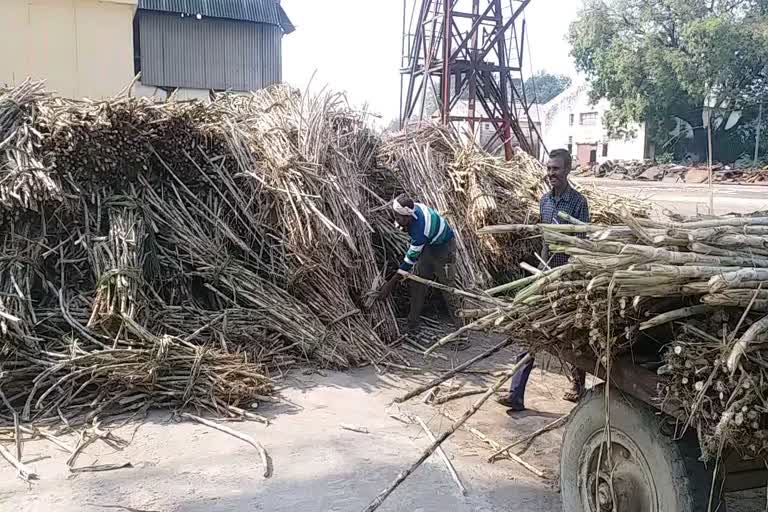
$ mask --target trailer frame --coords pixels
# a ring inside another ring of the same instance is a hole
[[[661,381],[656,373],[641,366],[632,360],[632,356],[628,354],[617,358],[611,364],[610,385],[655,409],[660,413],[684,422],[685,416],[681,405],[673,399],[660,401],[658,391]],[[765,487],[768,480],[768,468],[759,460],[743,460],[732,449],[723,462],[725,477],[724,492],[731,492]],[[560,350],[556,355],[564,361],[606,381],[605,368],[591,355],[568,350]]]

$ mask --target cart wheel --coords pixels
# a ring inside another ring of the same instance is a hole
[[[607,446],[604,438],[605,416],[605,400],[604,385],[589,391],[572,413],[564,434],[560,462],[561,469],[560,484],[564,512],[708,512],[713,473],[698,461],[699,448],[696,442],[675,440],[661,432],[661,422],[650,407],[612,388],[610,397],[612,462],[608,461]],[[725,504],[716,485],[711,512],[725,512]]]

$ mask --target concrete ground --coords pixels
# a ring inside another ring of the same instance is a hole
[[[573,181],[584,186],[595,186],[601,189],[615,194],[651,200],[661,208],[686,216],[694,216],[698,214],[707,214],[709,210],[709,189],[707,185],[617,180],[594,178],[582,178],[576,177]],[[714,204],[715,214],[740,213],[768,210],[768,186],[748,185],[714,185]]]
[[[91,511],[222,512],[256,511],[275,512],[359,512],[403,470],[415,461],[429,442],[418,425],[408,425],[389,416],[404,412],[420,416],[437,436],[452,423],[440,410],[417,399],[397,407],[390,404],[396,396],[433,376],[436,368],[449,367],[487,346],[487,339],[459,354],[450,354],[451,361],[436,360],[428,370],[407,374],[381,374],[371,368],[346,372],[292,373],[283,381],[282,404],[261,407],[261,413],[271,418],[269,427],[255,422],[226,423],[230,427],[254,437],[265,445],[273,460],[275,476],[265,481],[259,456],[253,448],[232,436],[189,421],[177,422],[166,413],[154,412],[144,424],[132,423],[114,432],[132,443],[119,452],[99,442],[84,451],[76,466],[131,463],[133,467],[104,473],[69,474],[66,464],[68,455],[43,440],[25,443],[23,460],[40,475],[30,488],[6,465],[0,465],[0,511],[59,512]],[[541,479],[511,460],[487,463],[491,448],[466,430],[460,430],[443,445],[469,493],[462,497],[438,457],[432,457],[389,497],[379,511],[437,512],[452,511],[478,512],[515,511],[546,512],[562,510],[558,488],[558,463],[562,428],[539,436],[521,456],[548,476]],[[559,373],[538,369],[533,372],[526,401],[531,411],[510,417],[501,406],[491,400],[466,424],[504,445],[534,431],[568,412],[573,405],[560,399],[568,380]],[[765,502],[764,492],[754,492],[731,497],[730,511],[743,512],[762,509]],[[486,386],[494,380],[489,375],[467,375],[451,381],[447,385]],[[511,348],[479,366],[490,371],[505,367],[515,356]],[[450,402],[441,408],[458,417],[477,396]],[[368,435],[341,429],[341,423],[367,428]],[[411,365],[425,364],[414,354]]]
[[[269,427],[255,422],[226,423],[230,427],[250,435],[264,444],[273,459],[274,477],[264,480],[259,456],[253,448],[230,436],[195,423],[174,421],[168,414],[154,413],[143,425],[132,424],[115,431],[118,436],[133,441],[119,453],[100,442],[86,449],[76,465],[132,463],[133,468],[101,473],[69,474],[66,464],[68,455],[43,440],[24,444],[24,459],[41,477],[28,488],[9,467],[0,464],[0,510],[61,512],[113,510],[116,505],[136,510],[165,512],[294,511],[360,511],[430,444],[418,425],[407,425],[389,416],[401,412],[419,415],[437,435],[452,422],[436,409],[416,399],[399,407],[389,405],[396,396],[436,373],[382,374],[369,368],[346,372],[292,373],[283,383],[284,404],[264,406],[259,411],[273,420]],[[486,463],[490,448],[465,431],[459,432],[444,445],[469,492],[462,498],[439,459],[431,458],[386,501],[380,511],[436,511],[455,510],[485,512],[509,509],[539,511],[559,510],[556,472],[561,431],[543,435],[525,456],[553,477],[544,481],[512,462]],[[570,404],[559,400],[559,388],[567,383],[561,375],[537,373],[532,382],[530,405],[534,411],[513,420],[495,402],[490,402],[468,423],[503,444],[536,429],[570,410]],[[455,380],[468,386],[487,385],[493,377],[472,375]],[[473,397],[449,403],[445,409],[458,416],[470,405]],[[514,356],[507,350],[480,368],[500,368]],[[367,428],[369,435],[341,429],[341,423]],[[435,367],[451,367],[455,361],[436,360]],[[474,352],[477,347],[457,355],[460,361]],[[420,356],[413,355],[411,364],[420,365]],[[75,444],[74,436],[66,441]]]

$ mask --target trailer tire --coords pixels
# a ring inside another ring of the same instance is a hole
[[[611,387],[610,398],[613,465],[607,465],[606,444],[604,440],[605,412],[605,386],[591,389],[572,412],[564,433],[560,459],[560,486],[564,512],[600,512],[616,510],[623,512],[708,512],[713,473],[698,460],[699,448],[695,440],[676,441],[662,431],[660,419],[649,406]],[[719,479],[716,483],[711,512],[726,512]],[[608,476],[612,466],[613,477]]]

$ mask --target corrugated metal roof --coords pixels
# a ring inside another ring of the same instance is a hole
[[[205,17],[230,19],[268,24],[278,26],[287,34],[293,32],[295,28],[280,4],[274,0],[139,0],[138,8],[144,10],[196,15],[199,14]]]
[[[139,13],[142,84],[163,87],[184,87],[188,88],[245,91],[253,91],[281,81],[281,44],[283,33],[280,27],[274,25],[218,18],[210,18],[203,24],[192,18],[168,15],[163,12],[143,11]]]

